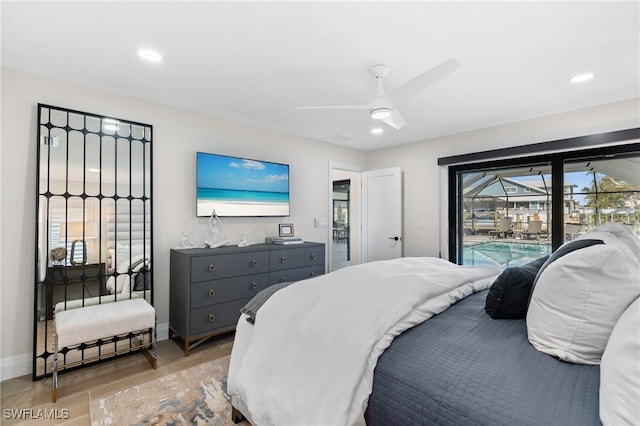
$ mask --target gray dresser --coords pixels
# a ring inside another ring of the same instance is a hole
[[[170,255],[170,339],[175,334],[183,338],[185,355],[189,355],[190,350],[211,336],[234,330],[240,315],[240,308],[258,292],[272,284],[289,281],[296,281],[324,274],[325,270],[325,244],[306,242],[301,244],[280,245],[272,244],[260,244],[243,247],[232,246],[209,249],[205,248],[191,249],[172,249]]]

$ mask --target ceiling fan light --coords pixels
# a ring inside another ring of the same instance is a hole
[[[143,59],[150,62],[160,62],[162,61],[162,57],[160,53],[154,50],[148,49],[141,49],[139,50],[138,51],[138,56]]]
[[[580,83],[585,82],[592,79],[595,75],[592,73],[584,73],[576,75],[570,79],[570,82],[575,84],[576,83]]]
[[[376,108],[378,109],[374,109],[370,110],[370,115],[372,119],[381,120],[390,117],[391,113],[391,109],[387,108]]]

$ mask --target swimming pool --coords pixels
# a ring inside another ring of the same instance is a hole
[[[463,247],[462,265],[490,265],[506,267],[523,265],[533,260],[551,253],[551,243],[527,243],[490,241]]]

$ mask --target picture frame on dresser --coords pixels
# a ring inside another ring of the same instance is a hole
[[[289,223],[282,223],[284,224],[279,224],[279,236],[282,237],[290,237],[294,236],[294,228],[293,224]]]

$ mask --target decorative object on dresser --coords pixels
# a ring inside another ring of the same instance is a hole
[[[240,242],[238,243],[238,247],[246,247],[253,244],[254,243],[249,242],[248,237],[248,236],[252,229],[252,225],[250,225],[247,229],[247,230],[242,233],[241,236]]]
[[[57,247],[50,250],[50,255],[49,257],[51,261],[52,261],[54,265],[62,265],[64,260],[65,260],[67,253],[67,251],[65,247]]]
[[[300,244],[304,242],[303,238],[297,237],[272,237],[271,239],[271,243],[274,244],[278,244],[282,245],[289,244]]]
[[[193,248],[196,246],[189,240],[188,233],[186,232],[184,232],[181,238],[180,244],[179,248]]]
[[[240,309],[261,290],[273,284],[289,281],[296,281],[325,274],[325,244],[306,242],[293,247],[271,244],[257,244],[246,247],[228,246],[215,249],[172,249],[170,254],[170,338],[173,332],[184,340],[185,355],[189,355],[189,351],[210,337],[234,330],[240,316]]]
[[[230,242],[226,239],[226,235],[222,229],[222,223],[216,213],[216,210],[214,209],[211,214],[209,221],[209,229],[210,237],[208,241],[205,241],[205,246],[209,248],[216,248],[224,245]]]
[[[294,229],[293,224],[285,223],[281,224],[279,224],[279,236],[282,237],[293,237],[294,235]]]

